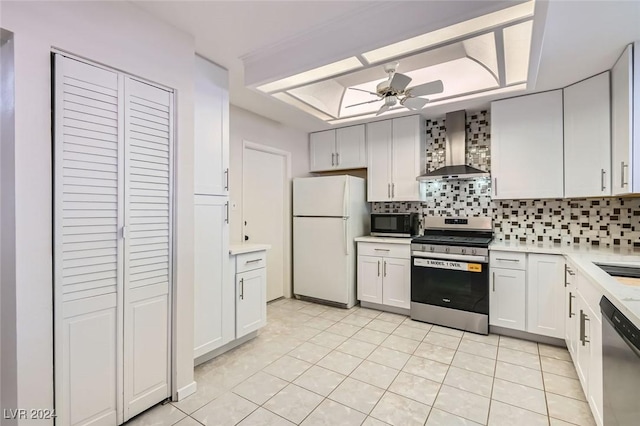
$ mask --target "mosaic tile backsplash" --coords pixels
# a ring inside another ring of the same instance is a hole
[[[623,198],[539,200],[504,200],[492,201],[490,179],[480,178],[473,180],[453,180],[429,182],[425,186],[427,202],[403,202],[373,203],[372,212],[419,212],[422,216],[493,216],[495,237],[499,241],[546,242],[567,245],[631,246],[640,247],[640,198]],[[467,164],[490,172],[490,124],[488,111],[467,114]],[[432,170],[444,166],[444,155],[445,119],[427,120],[427,169]]]

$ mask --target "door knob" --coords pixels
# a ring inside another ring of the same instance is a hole
[[[249,240],[249,236],[245,235],[244,238],[245,241],[248,241]]]

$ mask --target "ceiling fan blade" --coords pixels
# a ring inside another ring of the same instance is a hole
[[[441,80],[437,80],[412,87],[407,90],[407,94],[413,97],[435,94],[443,92],[443,84]]]
[[[408,97],[410,98],[406,98],[400,103],[404,106],[408,108],[413,110],[417,110],[421,109],[429,102],[427,99],[415,97]]]
[[[347,89],[359,91],[371,94],[376,96],[380,96],[378,95],[380,94],[366,90],[361,89],[357,88],[350,87]]]
[[[406,75],[398,73],[394,73],[390,81],[390,87],[397,92],[402,92],[408,85],[412,79]]]
[[[371,103],[378,102],[382,101],[384,99],[375,99],[370,101],[359,103],[347,106],[344,108],[348,108],[362,105]]]
[[[389,110],[390,106],[386,104],[385,104],[376,112],[376,116],[377,116],[386,111]]]

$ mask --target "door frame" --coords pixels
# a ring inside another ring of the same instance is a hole
[[[242,174],[241,178],[242,186],[242,205],[241,218],[242,222],[240,228],[241,230],[240,241],[244,241],[245,219],[245,190],[244,173],[245,151],[252,150],[280,156],[284,158],[285,164],[285,174],[283,183],[285,198],[285,210],[283,220],[284,239],[285,245],[283,249],[283,258],[284,262],[283,269],[283,275],[284,279],[283,288],[283,294],[285,298],[292,298],[292,195],[291,172],[291,152],[256,143],[243,139],[242,162]]]

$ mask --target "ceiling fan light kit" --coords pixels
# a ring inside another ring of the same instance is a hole
[[[379,97],[379,99],[345,106],[348,108],[379,101],[384,101],[384,105],[376,112],[377,116],[395,106],[399,100],[400,105],[411,110],[419,110],[425,107],[429,101],[420,97],[433,94],[442,93],[444,89],[443,84],[441,80],[436,80],[412,87],[407,87],[413,79],[409,76],[395,72],[400,64],[397,62],[392,62],[383,65],[384,71],[389,75],[388,79],[379,83],[376,87],[376,93],[356,88],[348,88],[351,90],[361,91]]]

